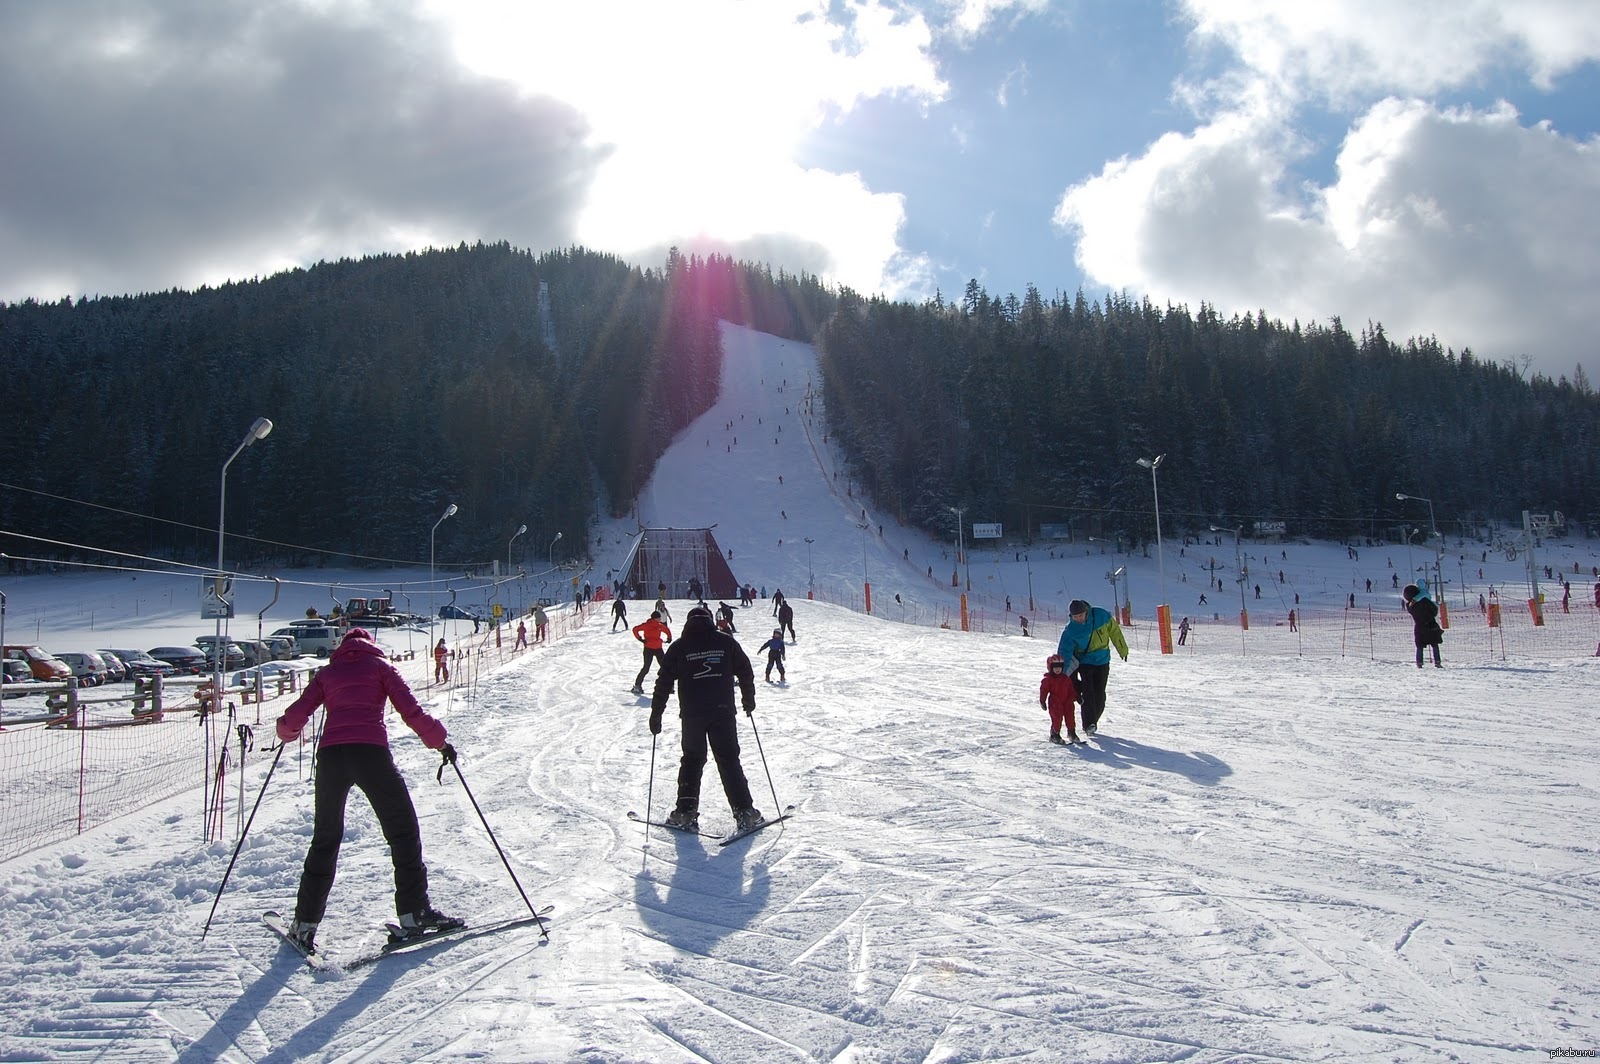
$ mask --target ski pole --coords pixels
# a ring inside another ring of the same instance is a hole
[[[525,893],[484,814],[472,793],[454,757],[446,755],[436,777],[441,784],[444,765],[449,764],[454,770],[492,842],[515,886],[539,927],[543,938],[548,941],[549,935],[544,922]]]
[[[652,818],[653,786],[654,771],[658,736],[653,733],[649,773],[649,781],[647,787],[647,809],[645,818],[647,822]],[[648,838],[648,822],[645,828],[646,835]],[[1597,649],[1597,656],[1600,656],[1600,649]]]
[[[286,744],[280,742],[276,753],[249,817],[246,822],[218,889],[206,922],[202,930],[202,942],[207,934],[219,901],[232,870],[246,839],[251,825]]]
[[[780,814],[784,808],[778,800],[770,771],[767,763],[759,736],[759,732],[754,722],[753,711],[747,711],[747,717],[751,725],[753,734],[756,740],[757,745],[773,797],[774,807]]]

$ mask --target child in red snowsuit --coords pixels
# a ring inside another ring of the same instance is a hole
[[[1052,653],[1047,660],[1047,670],[1040,683],[1039,702],[1041,708],[1048,710],[1052,726],[1049,738],[1052,743],[1065,744],[1061,734],[1061,725],[1066,724],[1070,743],[1082,742],[1073,726],[1074,703],[1079,696],[1071,675],[1065,670],[1065,662],[1061,655]]]

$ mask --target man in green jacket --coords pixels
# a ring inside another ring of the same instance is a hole
[[[1085,600],[1074,600],[1069,604],[1070,621],[1063,631],[1057,651],[1068,663],[1069,673],[1076,666],[1076,679],[1082,705],[1082,720],[1086,734],[1094,735],[1105,706],[1111,647],[1115,647],[1124,663],[1128,657],[1128,647],[1120,625],[1110,612],[1098,607],[1091,607]]]

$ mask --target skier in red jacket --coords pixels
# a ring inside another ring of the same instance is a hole
[[[1049,712],[1052,727],[1049,738],[1052,743],[1064,744],[1061,734],[1062,723],[1066,723],[1069,741],[1074,744],[1083,743],[1073,725],[1074,704],[1079,696],[1071,675],[1065,671],[1065,661],[1060,654],[1051,654],[1047,660],[1047,670],[1041,680],[1039,692],[1039,705]]]
[[[644,693],[642,684],[648,673],[653,660],[659,667],[664,661],[664,645],[672,640],[671,630],[661,619],[661,614],[658,610],[652,612],[650,618],[633,628],[632,633],[643,646],[643,665],[636,677],[632,690],[633,694],[639,695]]]

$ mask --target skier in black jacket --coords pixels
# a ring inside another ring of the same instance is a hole
[[[753,715],[755,700],[753,668],[747,654],[733,637],[717,630],[710,609],[698,605],[689,611],[678,639],[671,644],[657,673],[649,725],[652,734],[660,734],[667,701],[677,685],[682,731],[682,747],[676,808],[666,817],[669,824],[690,830],[698,830],[699,795],[708,747],[716,763],[738,830],[760,823],[763,815],[754,807],[747,779],[741,767],[734,690],[737,681],[744,711]]]

